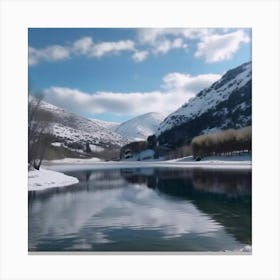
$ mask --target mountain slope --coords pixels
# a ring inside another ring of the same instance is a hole
[[[200,92],[193,98],[176,111],[168,116],[160,125],[156,133],[160,143],[162,144],[179,145],[185,143],[189,143],[193,137],[202,134],[212,131],[231,128],[240,128],[251,124],[251,113],[252,103],[251,98],[252,84],[252,77],[251,62],[247,62],[225,73],[220,80]]]
[[[78,116],[63,109],[53,105],[44,101],[41,101],[40,108],[40,113],[41,117],[47,115],[50,123],[50,132],[53,136],[55,141],[61,142],[70,147],[73,146],[79,146],[84,147],[87,142],[91,143],[90,144],[105,148],[112,147],[120,147],[127,143],[128,143],[128,139],[112,131],[105,126],[102,126],[102,122],[88,119]],[[31,106],[36,102],[34,97],[31,97]]]
[[[156,131],[159,125],[163,120],[166,116],[161,113],[153,112],[149,113],[147,113],[136,117],[125,122],[119,125],[115,130],[115,131],[123,136],[128,138],[132,140],[146,140],[149,135],[153,135]]]
[[[99,125],[108,129],[112,131],[113,131],[121,124],[119,123],[113,122],[109,122],[101,120],[95,119],[91,119],[95,124],[99,124]]]

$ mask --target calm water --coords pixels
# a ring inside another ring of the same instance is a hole
[[[251,245],[251,172],[193,170],[160,168],[162,169],[142,168],[137,169],[89,170],[70,172],[65,173],[79,178],[79,184],[68,187],[38,192],[29,192],[29,251],[199,251],[238,251],[246,245]]]

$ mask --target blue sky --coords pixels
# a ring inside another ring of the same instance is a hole
[[[169,114],[185,103],[199,91],[215,82],[226,71],[243,63],[251,60],[251,30],[238,28],[200,29],[188,28],[158,29],[82,28],[31,28],[28,33],[29,55],[29,89],[44,92],[46,101],[88,118],[94,118],[109,121],[122,122],[135,116],[153,111]]]

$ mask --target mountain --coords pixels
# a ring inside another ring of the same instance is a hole
[[[101,120],[95,119],[90,119],[95,123],[101,125],[101,126],[106,128],[112,131],[113,131],[121,124],[119,123],[113,122],[109,122]]]
[[[39,107],[39,113],[37,117],[37,121],[43,121],[47,119],[50,124],[50,133],[53,137],[54,141],[60,142],[69,147],[84,148],[87,142],[93,146],[104,148],[115,147],[120,147],[128,143],[128,139],[115,132],[108,128],[108,124],[104,125],[101,121],[96,120],[91,120],[78,116],[63,109],[59,107],[53,105],[42,100]],[[30,101],[29,106],[34,106],[36,103],[36,99],[30,95]]]
[[[151,113],[147,113],[136,117],[125,122],[119,125],[114,131],[121,135],[132,140],[146,140],[149,135],[153,135],[156,131],[160,123],[164,120],[165,116],[162,113],[152,112]]]
[[[160,124],[156,134],[160,144],[164,144],[172,146],[177,146],[191,141],[193,137],[213,131],[222,130],[232,128],[240,128],[246,126],[251,125],[252,120],[251,116],[252,112],[252,67],[251,62],[248,62],[228,71],[216,82],[209,87],[201,91],[180,108],[171,114]]]

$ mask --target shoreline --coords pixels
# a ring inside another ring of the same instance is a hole
[[[139,161],[102,161],[96,158],[88,159],[82,159],[67,158],[60,160],[48,161],[44,161],[40,170],[40,171],[29,171],[28,190],[31,191],[38,191],[53,188],[66,187],[78,183],[78,178],[64,174],[64,172],[72,171],[91,170],[135,169],[156,168],[169,168],[194,169],[198,169],[229,172],[251,172],[252,168],[252,162],[250,157],[242,157],[220,158],[214,157],[206,158],[200,161],[193,161],[191,157],[186,157],[170,160],[161,160]]]
[[[107,169],[126,168],[187,168],[192,169],[196,168],[203,169],[211,169],[239,171],[248,171],[252,169],[252,161],[216,161],[211,160],[209,161],[192,162],[180,161],[182,162],[174,161],[148,161],[144,162],[142,161],[108,162],[81,163],[53,163],[47,162],[43,164],[43,167],[52,170],[62,171],[81,170],[85,169],[86,170],[90,169],[99,170]]]
[[[49,169],[42,168],[39,170],[34,170],[28,171],[28,191],[43,191],[47,189],[64,187],[72,185],[79,183],[79,180],[75,177],[67,175],[61,172],[54,171]]]

